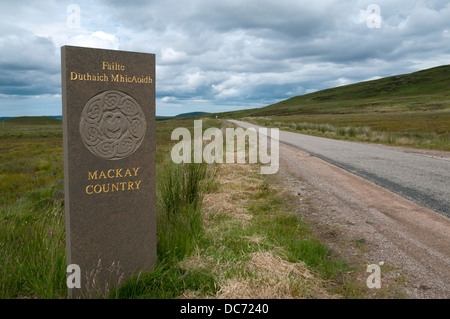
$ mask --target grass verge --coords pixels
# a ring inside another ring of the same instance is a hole
[[[170,133],[176,127],[192,128],[193,120],[175,120],[157,123],[158,259],[153,271],[136,274],[116,289],[112,289],[106,298],[336,298],[348,295],[337,293],[336,287],[342,286],[343,274],[349,271],[348,267],[312,234],[305,222],[288,208],[289,196],[269,177],[261,175],[257,164],[231,164],[213,165],[197,164],[175,165],[167,159],[174,142],[170,140]],[[6,137],[2,139],[0,173],[1,202],[0,211],[0,298],[66,298],[65,243],[62,171],[62,142],[60,138],[46,137],[45,133],[32,137]],[[219,121],[207,120],[203,122],[203,129],[221,125]]]
[[[177,185],[174,176],[189,176],[192,168],[174,165],[170,163],[160,190],[160,223],[158,227],[165,235],[159,235],[158,252],[159,262],[153,273],[138,274],[110,294],[110,298],[290,298],[341,298],[334,288],[350,268],[314,236],[300,216],[288,209],[289,194],[273,181],[273,177],[266,177],[260,174],[259,164],[223,164],[207,168],[201,189],[202,208],[196,212],[185,191],[197,188],[183,187],[187,182]],[[183,208],[174,206],[175,198],[183,198]]]
[[[345,140],[375,143],[389,145],[402,146],[450,151],[450,137],[448,131],[445,127],[449,122],[445,122],[443,117],[441,127],[436,126],[438,120],[433,120],[433,125],[429,125],[425,118],[420,125],[422,127],[413,127],[415,123],[405,120],[395,120],[396,115],[377,115],[377,124],[367,119],[363,120],[359,118],[368,115],[360,114],[357,120],[348,115],[340,121],[338,115],[328,116],[323,115],[312,117],[301,117],[291,116],[290,118],[280,117],[264,117],[244,118],[243,120],[267,127],[276,127],[284,130],[322,137]],[[313,120],[318,122],[304,122],[304,120]],[[416,115],[415,120],[419,120]],[[408,115],[402,115],[403,118]]]
[[[0,139],[0,271],[0,298],[50,298],[61,297],[65,292],[65,241],[63,191],[62,156],[62,140],[58,138],[40,136],[35,138],[10,138]]]

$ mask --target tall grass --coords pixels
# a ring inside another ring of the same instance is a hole
[[[62,172],[62,141],[58,138],[9,138],[1,140],[2,148],[0,154],[0,298],[61,298],[65,297],[67,289],[65,285],[65,266],[66,262],[65,247],[65,235]],[[13,126],[7,128],[14,132]]]
[[[2,145],[0,155],[0,298],[65,298],[67,293],[66,280],[66,268],[63,175],[62,142],[60,138],[46,137],[48,132],[58,131],[56,135],[61,135],[61,128],[35,126],[36,135],[31,138],[18,138],[14,134],[26,129],[21,126],[8,125],[5,129],[6,133],[1,140]],[[173,268],[174,262],[193,252],[197,241],[202,232],[201,207],[202,192],[213,186],[212,176],[207,170],[206,164],[182,164],[178,165],[163,161],[170,152],[170,133],[174,125],[168,122],[157,126],[157,153],[161,155],[157,157],[158,222],[157,226],[158,246],[158,263],[154,273],[142,275],[147,278],[171,275],[174,282],[180,271]],[[178,290],[166,294],[161,290],[169,288],[155,286],[149,296],[157,297],[170,296],[174,297]],[[210,179],[205,184],[205,177]],[[198,279],[192,278],[194,283]]]
[[[111,291],[107,297],[112,298],[176,298],[186,290],[193,289],[206,290],[210,291],[215,289],[215,282],[211,276],[200,271],[188,272],[177,266],[179,262],[193,253],[196,249],[203,234],[202,199],[205,192],[214,188],[214,181],[215,174],[214,169],[208,168],[207,163],[184,163],[176,164],[168,160],[159,165],[157,172],[157,252],[158,256],[155,268],[150,272],[140,273],[129,279],[117,289]]]
[[[253,174],[246,170],[239,173],[235,167],[220,173],[225,177],[232,177],[234,182],[221,184],[216,179],[218,172],[215,165],[197,164],[175,164],[166,158],[171,148],[170,133],[174,123],[168,121],[157,126],[157,236],[158,259],[153,271],[139,273],[110,291],[108,298],[176,298],[191,290],[200,296],[214,296],[225,279],[246,276],[250,279],[255,275],[245,266],[251,256],[263,249],[285,252],[280,254],[291,262],[303,261],[327,278],[332,278],[342,270],[342,265],[329,258],[330,254],[326,247],[310,236],[299,218],[285,211],[285,202],[273,188],[271,179],[260,177],[255,166]],[[62,182],[62,156],[61,139],[41,138],[26,139],[4,138],[0,157],[0,298],[66,298],[66,291],[64,210]],[[219,211],[213,207],[202,214],[202,203],[206,194],[215,196]],[[180,266],[183,263],[202,254],[207,256],[203,261],[207,268]],[[226,202],[220,203],[221,194],[229,194],[230,198],[225,196]],[[235,209],[236,218],[230,217]],[[213,121],[208,125],[218,124]]]
[[[181,259],[192,252],[195,248],[195,244],[201,234],[202,230],[201,204],[202,202],[202,182],[206,175],[207,167],[205,163],[196,163],[176,164],[170,161],[168,161],[160,173],[160,181],[157,192],[158,204],[158,228],[157,232],[158,236],[158,255],[160,259],[167,258]]]
[[[248,118],[250,121],[270,127],[277,127],[281,129],[287,129],[313,135],[339,139],[346,139],[358,141],[378,143],[382,144],[406,146],[417,147],[446,150],[450,150],[450,139],[447,137],[442,137],[438,134],[433,132],[402,132],[380,131],[375,130],[368,126],[336,126],[328,124],[323,124],[306,122],[292,123],[275,120],[252,118]]]
[[[158,185],[158,202],[160,210],[164,212],[168,217],[170,219],[177,215],[186,205],[191,205],[198,206],[201,201],[201,182],[206,175],[206,169],[207,167],[205,163],[184,163],[176,164],[168,160],[160,174],[160,182]]]
[[[40,189],[27,192],[24,197],[18,203],[2,208],[0,212],[0,298],[63,298],[66,292],[65,279],[65,268],[66,264],[65,245],[64,212],[63,201],[57,186],[51,184]]]

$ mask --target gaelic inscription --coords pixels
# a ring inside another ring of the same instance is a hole
[[[137,150],[144,138],[146,130],[146,122],[144,114],[141,108],[135,99],[128,95],[122,92],[114,90],[110,90],[101,93],[90,99],[84,107],[80,120],[80,135],[85,146],[94,154],[104,159],[111,160],[117,160],[122,159],[130,155]]]

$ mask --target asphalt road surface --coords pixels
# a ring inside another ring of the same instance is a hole
[[[289,132],[280,130],[279,141],[308,153],[379,185],[403,197],[446,216],[450,218],[450,160],[432,157],[420,154],[410,153],[359,143],[324,138]],[[257,130],[260,126],[241,121],[232,120],[230,121],[244,128],[255,127]],[[280,157],[284,155],[280,152]]]

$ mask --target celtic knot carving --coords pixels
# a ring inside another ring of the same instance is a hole
[[[85,146],[94,154],[104,159],[111,160],[117,160],[122,159],[130,155],[137,150],[143,140],[146,130],[146,122],[144,114],[141,108],[135,99],[125,93],[118,91],[110,90],[99,94],[90,99],[85,105],[80,118],[80,135]]]

